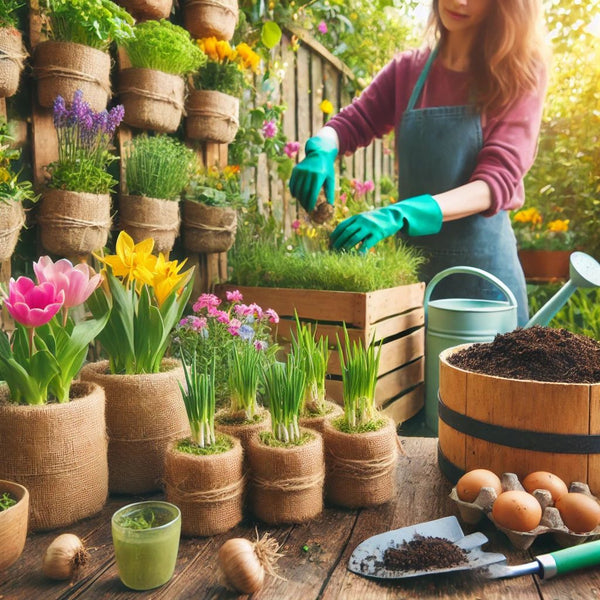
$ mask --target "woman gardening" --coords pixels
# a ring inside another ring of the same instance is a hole
[[[295,167],[290,180],[290,191],[307,211],[313,211],[322,186],[329,204],[334,204],[334,164],[337,154],[347,154],[396,129],[400,202],[355,215],[341,222],[331,234],[331,245],[337,249],[366,251],[383,239],[401,232],[429,258],[419,276],[426,282],[443,269],[459,265],[477,266],[497,276],[512,290],[518,301],[518,321],[521,326],[528,320],[526,288],[508,212],[524,204],[523,178],[534,161],[546,86],[546,58],[543,34],[541,0],[433,0],[429,28],[436,41],[435,46],[402,52],[383,69],[359,98],[328,121],[327,125],[305,143],[306,158]],[[435,298],[466,296],[497,299],[498,291],[481,279],[460,274],[447,279],[435,291]]]

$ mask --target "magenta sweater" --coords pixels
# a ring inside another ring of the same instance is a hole
[[[477,165],[470,179],[486,181],[492,192],[492,206],[482,215],[491,216],[502,210],[516,209],[524,204],[523,178],[533,163],[535,157],[545,91],[545,84],[538,92],[523,95],[500,115],[482,116],[483,146],[479,154]],[[429,48],[403,52],[386,65],[361,95],[326,123],[338,133],[341,154],[351,154],[359,147],[366,146],[376,137],[381,137],[399,125],[413,89],[430,53]],[[420,97],[415,108],[468,104],[468,73],[447,70],[437,58],[433,63]]]

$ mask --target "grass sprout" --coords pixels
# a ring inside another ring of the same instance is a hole
[[[233,345],[229,363],[229,374],[230,410],[232,414],[244,412],[246,419],[251,422],[258,410],[257,395],[262,369],[262,361],[261,352],[251,343]]]

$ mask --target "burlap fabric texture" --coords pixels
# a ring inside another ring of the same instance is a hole
[[[182,226],[183,232],[183,242],[186,249],[192,252],[205,253],[215,253],[228,251],[234,243],[237,229],[237,210],[227,207],[216,207],[197,202],[186,200],[183,204]]]
[[[165,452],[172,441],[189,436],[190,432],[187,416],[178,383],[184,384],[185,378],[180,362],[166,358],[163,362],[163,371],[151,374],[115,375],[109,373],[107,360],[85,365],[81,372],[81,380],[92,381],[103,387],[106,395],[106,426],[109,439],[108,446],[109,488],[112,493],[138,494],[161,490],[162,485]]]
[[[325,448],[326,471],[325,496],[327,501],[338,506],[353,508],[376,506],[391,500],[395,496],[398,453],[398,442],[395,424],[392,419],[387,419],[387,424],[377,431],[353,434],[343,433],[336,429],[328,419],[324,424],[323,437]]]
[[[335,418],[343,413],[342,407],[336,403],[326,400],[323,402],[325,410],[324,415],[312,416],[301,416],[299,419],[299,426],[313,429],[322,434],[324,429],[324,424],[326,420]]]
[[[155,70],[142,68],[128,68],[120,71],[118,89],[120,100],[125,110],[124,123],[133,127],[167,133],[177,131],[184,110],[185,84],[183,77]]]
[[[105,427],[105,394],[101,387],[88,383],[76,383],[71,387],[71,402],[29,406],[14,405],[8,402],[9,392],[7,386],[0,389],[0,478],[18,482],[30,491],[29,531],[47,530],[65,527],[102,510],[108,494],[107,441]]]
[[[43,192],[37,217],[42,245],[48,252],[62,256],[73,257],[86,255],[105,246],[107,241],[111,225],[111,199],[109,194],[94,194],[54,189],[49,189]]]
[[[179,202],[175,200],[165,200],[143,196],[121,195],[119,203],[119,216],[121,229],[125,230],[137,244],[147,238],[154,238],[154,251],[159,252],[169,253],[172,249],[179,231],[180,220],[179,211]]]
[[[248,448],[249,480],[248,499],[253,514],[259,519],[269,524],[292,523],[302,523],[314,518],[321,513],[323,506],[323,487],[324,477],[323,440],[319,433],[311,431],[312,439],[301,446],[273,447],[263,444],[257,434],[250,439]],[[303,433],[309,430],[301,429]]]
[[[0,202],[0,262],[8,260],[12,255],[17,244],[20,232],[25,222],[25,215],[24,210],[20,202],[14,202],[6,203]]]
[[[37,82],[37,91],[38,101],[41,106],[51,108],[57,95],[63,96],[68,105],[77,90],[82,90],[83,98],[95,112],[104,110],[111,95],[110,78],[111,59],[109,53],[83,45],[70,42],[54,41],[44,41],[36,46],[33,57],[33,74]]]
[[[186,100],[186,115],[185,124],[187,138],[218,143],[231,143],[234,139],[239,127],[239,99],[219,91],[207,90],[192,90]]]
[[[231,416],[231,413],[224,409],[218,411],[215,417],[215,429],[220,432],[233,436],[239,439],[242,445],[245,457],[245,461],[247,464],[248,449],[249,443],[253,436],[262,431],[269,431],[271,427],[271,418],[268,410],[261,407],[258,413],[261,419],[251,423],[244,423],[241,416],[237,423]]]
[[[8,493],[17,503],[11,507],[11,511],[0,511],[0,540],[2,540],[2,553],[0,553],[0,572],[12,565],[20,556],[24,548],[26,542],[28,523],[29,501],[29,494],[27,489],[17,483],[4,480],[0,480],[0,494]]]
[[[239,15],[238,0],[185,0],[183,8],[184,20],[184,27],[191,33],[193,37],[199,39],[214,36],[218,39],[225,40],[230,40],[233,36]]]
[[[14,28],[0,28],[0,97],[9,97],[14,95],[18,89],[20,80],[20,76],[24,66],[24,62],[28,55],[23,44],[21,32]]]
[[[139,21],[148,20],[153,20],[168,19],[172,11],[173,0],[119,0],[118,4],[123,7]]]
[[[182,534],[188,536],[211,536],[225,532],[237,525],[243,518],[243,503],[244,481],[242,468],[243,460],[243,453],[240,441],[230,436],[233,446],[231,450],[220,454],[204,455],[194,455],[176,450],[176,442],[170,446],[166,453],[164,478],[166,499],[180,508],[182,516]]]

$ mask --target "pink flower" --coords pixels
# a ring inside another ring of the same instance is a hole
[[[296,141],[292,141],[294,142],[287,142],[284,147],[284,151],[286,155],[290,158],[293,158],[298,152],[300,148],[300,143]]]
[[[272,309],[270,308],[265,311],[265,313],[268,317],[270,322],[275,324],[279,323],[279,317],[277,313]]]
[[[242,317],[249,316],[253,314],[253,308],[250,306],[243,304],[241,304],[234,307],[234,311],[238,316]]]
[[[344,204],[347,202],[347,194],[348,193],[344,192],[343,193],[339,195],[341,196],[339,198],[341,203]]]
[[[204,293],[199,296],[197,300],[193,305],[194,312],[198,312],[204,308],[210,309],[218,307],[220,305],[221,301],[216,295]]]
[[[263,136],[268,139],[273,138],[277,135],[278,129],[276,122],[273,120],[263,120],[262,132]]]
[[[354,179],[351,182],[351,186],[355,189],[356,195],[359,197],[364,195],[374,189],[374,185],[373,181],[369,180],[365,181],[364,183]]]
[[[317,27],[318,31],[322,34],[326,34],[328,32],[328,28],[327,24],[323,21],[321,21],[318,25]]]
[[[218,322],[222,323],[227,324],[230,322],[230,318],[228,313],[224,311],[216,310],[213,314],[216,318]]]
[[[191,328],[195,331],[199,331],[207,327],[207,320],[205,317],[189,316],[188,319],[188,323]]]
[[[268,346],[267,342],[265,341],[259,340],[255,340],[254,342],[254,346],[256,350],[261,351],[266,350]]]
[[[228,331],[230,334],[234,336],[239,335],[239,330],[243,323],[239,320],[234,318],[232,318],[229,324]]]
[[[8,297],[4,299],[4,303],[9,313],[14,320],[26,327],[38,327],[47,323],[58,313],[64,302],[65,294],[63,290],[58,290],[53,282],[43,282],[37,285],[28,277],[19,277],[16,281],[12,278],[10,279]]]
[[[248,309],[251,311],[250,314],[254,314],[257,319],[261,319],[263,316],[263,311],[261,307],[257,304],[253,303],[248,306]]]
[[[291,226],[294,231],[298,231],[301,226],[301,222],[297,219],[292,222]]]
[[[64,290],[64,307],[69,308],[83,304],[97,287],[101,284],[102,279],[101,275],[96,273],[87,264],[79,264],[75,267],[68,259],[60,259],[55,263],[47,256],[42,256],[38,261],[33,263],[33,267],[38,283],[53,282],[58,290]]]
[[[242,293],[238,290],[233,290],[235,291],[227,291],[226,293],[226,297],[227,301],[232,302],[241,302],[243,299]]]

